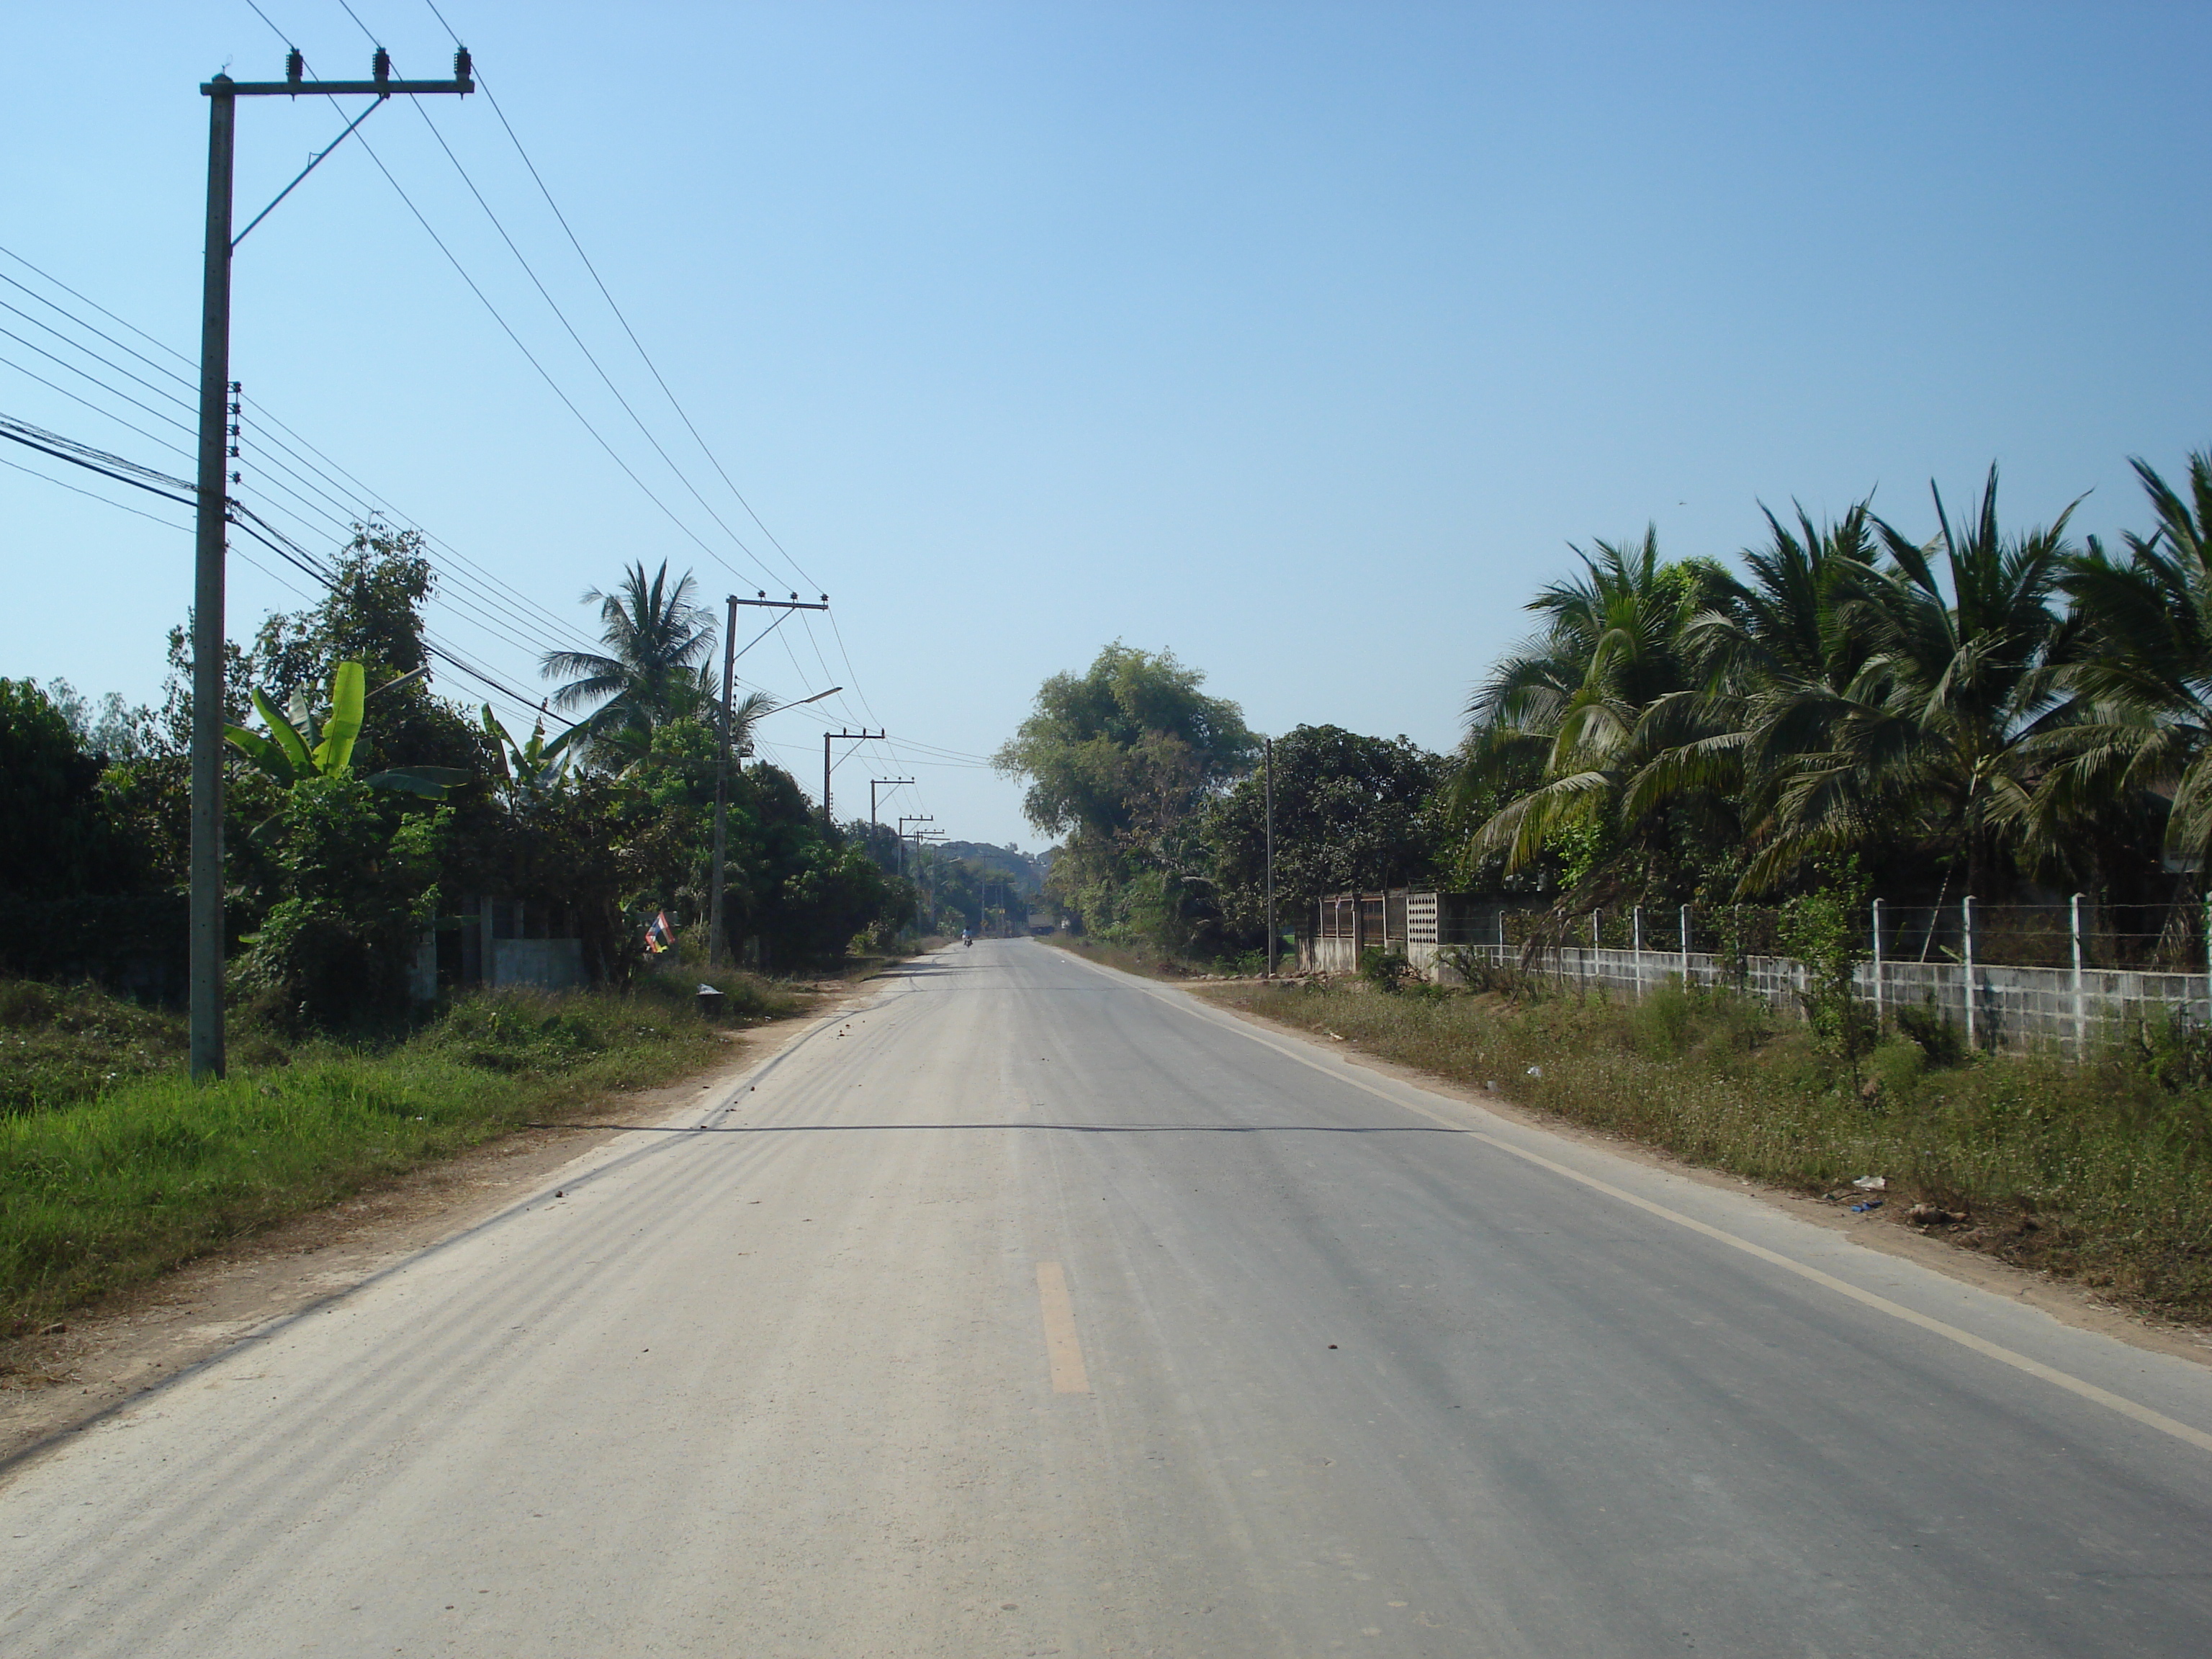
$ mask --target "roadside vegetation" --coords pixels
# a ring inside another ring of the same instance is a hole
[[[1932,493],[1923,534],[1905,532],[1862,501],[1830,523],[1767,513],[1764,543],[1734,557],[1662,557],[1655,532],[1573,548],[1574,563],[1527,601],[1534,631],[1474,679],[1455,754],[1320,724],[1297,727],[1273,742],[1273,863],[1279,926],[1296,930],[1324,894],[1425,886],[1504,899],[1559,921],[1688,904],[1707,915],[1859,887],[1903,905],[2066,898],[2152,913],[2143,928],[2172,967],[2202,960],[2202,870],[2212,869],[2212,453],[2197,453],[2179,488],[2137,461],[2147,524],[2112,547],[2069,537],[2070,505],[2039,526],[2002,521],[1996,469],[1967,502]],[[1046,890],[1085,935],[1194,965],[1231,962],[1265,942],[1266,812],[1261,741],[1195,668],[1115,642],[1085,671],[1053,676],[996,762],[1026,785],[1025,811],[1040,830],[1062,838]]]
[[[2212,1324],[2212,1045],[2203,1032],[2154,1026],[2108,1031],[2094,1060],[2076,1065],[2049,1055],[2002,1059],[1966,1053],[1946,1029],[1929,1021],[1889,1031],[1848,1060],[1819,1030],[1743,995],[1668,987],[1635,1004],[1552,994],[1526,983],[1474,993],[1416,984],[1394,992],[1313,981],[1208,987],[1217,1000],[1577,1123],[1667,1150],[1687,1161],[1812,1194],[1880,1200],[1888,1213],[2014,1263],[2069,1277],[2103,1293],[2179,1320]],[[1850,1185],[1859,1176],[1881,1176],[1887,1186],[1873,1193]]]
[[[185,1075],[182,1017],[140,1008],[86,987],[65,990],[21,981],[0,981],[0,1335],[20,1334],[63,1310],[410,1170],[611,1092],[663,1084],[727,1054],[730,1029],[801,1011],[804,994],[748,974],[688,970],[680,977],[641,974],[627,989],[553,993],[505,988],[463,995],[413,1029],[363,1040],[252,1024],[238,1034],[238,1061],[223,1081],[194,1086]],[[725,991],[726,1006],[714,1024],[697,1012],[695,987],[703,977]]]

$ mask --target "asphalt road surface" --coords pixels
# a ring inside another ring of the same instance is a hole
[[[0,1654],[153,1656],[2201,1656],[2212,1651],[2212,1370],[2084,1332],[1722,1190],[1393,1082],[1334,1053],[1021,940],[936,955],[686,1116],[609,1141],[514,1210],[252,1340],[11,1472],[0,1489]]]

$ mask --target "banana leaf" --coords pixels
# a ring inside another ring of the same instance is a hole
[[[284,750],[270,738],[240,726],[228,726],[225,732],[227,740],[261,769],[281,783],[289,787],[297,775]]]
[[[343,776],[349,771],[353,748],[363,726],[366,692],[364,667],[359,661],[338,662],[332,675],[331,711],[321,741],[312,753],[317,769],[326,776]]]
[[[469,781],[472,775],[465,769],[432,766],[420,766],[387,770],[369,776],[363,781],[371,787],[412,793],[431,799],[442,799],[449,788]]]

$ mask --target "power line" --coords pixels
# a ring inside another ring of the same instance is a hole
[[[414,100],[416,111],[477,202],[570,337],[642,435],[717,526],[769,580],[777,580],[764,562],[728,526],[655,436],[579,334],[483,195],[419,99]]]
[[[194,504],[196,488],[186,482],[4,415],[0,415],[0,437],[187,507]],[[249,507],[233,501],[233,526],[266,547],[285,562],[330,591],[335,588],[331,574],[312,554]],[[475,666],[425,629],[427,647],[459,672],[518,701],[521,708],[532,707],[527,698]],[[87,490],[76,491],[126,511],[137,510]],[[65,489],[73,487],[28,468],[15,468]],[[190,534],[191,529],[143,513],[138,515]],[[246,562],[276,580],[276,574],[248,556]]]
[[[113,362],[70,338],[65,334],[4,300],[0,300],[0,309],[5,309],[112,371],[188,410],[193,407],[190,400],[155,384],[131,370]],[[70,314],[59,307],[52,307],[65,317]],[[13,279],[0,278],[12,283]]]
[[[41,385],[143,437],[190,459],[191,452],[145,429],[56,383],[1,354],[0,362]]]
[[[741,578],[743,574],[677,515],[617,451],[521,338],[432,225],[368,140],[362,137],[358,144],[481,304],[548,386],[617,465],[680,532],[716,562]],[[292,40],[255,4],[254,12],[289,46]],[[343,8],[374,44],[375,39],[349,7]]]
[[[374,492],[278,419],[255,398],[244,399],[260,419],[288,436],[348,479],[361,494],[352,501],[351,506],[366,509],[360,514],[361,519],[370,520],[383,515],[400,518],[447,554],[450,560],[473,571],[483,579],[481,582],[469,580],[464,573],[454,570],[450,564],[446,573],[449,579],[462,580],[465,585],[476,587],[489,599],[493,598],[493,589],[485,584],[496,584],[498,579],[483,567],[439,538],[432,537],[419,526],[405,520],[405,515],[394,514]],[[77,315],[61,305],[14,277],[0,272],[0,282],[3,282],[74,325],[161,374],[167,375],[189,388],[192,384],[188,377],[179,374]],[[51,285],[118,325],[121,328],[183,362],[189,364],[190,360],[167,344],[52,275],[11,249],[0,246],[0,253]],[[128,429],[174,449],[173,446],[89,402],[10,362],[9,366],[56,391],[123,425]],[[341,490],[344,488],[337,479],[279,439],[270,438],[266,441],[269,450],[287,455]],[[585,638],[552,612],[517,592],[514,600],[535,611],[558,631],[580,641]],[[155,391],[161,390],[131,372],[72,341],[71,347]],[[67,337],[32,318],[15,307],[7,306],[8,309],[65,340]],[[529,627],[540,625],[535,618],[526,620],[524,611],[507,606],[518,621]],[[308,482],[300,472],[279,461],[276,465],[304,485]],[[325,499],[343,508],[349,504],[325,494]],[[176,453],[189,456],[189,452],[176,448]],[[188,409],[191,405],[186,399],[179,398]],[[257,426],[255,431],[258,438],[260,430]],[[268,459],[276,459],[272,453]],[[263,21],[269,21],[263,14]]]
[[[775,549],[810,586],[815,582],[767,526],[705,441],[613,296],[489,88],[478,74],[477,81],[562,230],[657,384],[722,481]],[[765,565],[720,517],[656,437],[582,338],[489,204],[428,112],[417,102],[418,112],[468,190],[570,337],[653,448],[730,540],[767,574]],[[730,569],[728,562],[685,525],[622,458],[562,388],[489,299],[365,139],[362,148],[467,285],[555,393],[617,464],[675,526],[717,562]],[[833,627],[850,682],[867,712],[873,712],[833,617]],[[382,45],[347,0],[339,0],[343,9],[371,45]],[[458,48],[463,43],[433,0],[425,2]],[[808,637],[826,682],[835,678],[809,626]],[[256,3],[255,14],[289,47],[293,42]],[[812,684],[792,656],[803,686]]]
[[[131,332],[138,335],[160,349],[185,363],[189,367],[192,366],[192,361],[167,344],[108,310],[49,274],[19,255],[3,246],[0,246],[0,254],[3,254],[56,287],[69,294]],[[102,335],[102,338],[109,338],[109,343],[116,344],[122,349],[131,350],[129,347],[113,340],[108,337]],[[150,365],[153,360],[143,358],[143,355],[133,351],[132,356],[142,356],[142,361],[147,361]],[[192,383],[182,376],[177,376],[183,380],[189,386]],[[24,287],[19,282],[13,284],[20,288]],[[24,288],[23,291],[29,293],[33,291]],[[0,278],[13,283],[14,279]],[[52,302],[41,300],[51,306]]]
[[[382,519],[414,531],[451,559],[477,573],[488,583],[499,584],[499,577],[392,505],[389,501],[284,423],[250,396],[244,399],[258,418],[281,432],[332,471],[327,472],[307,461],[301,461],[342,490],[341,479],[352,486],[357,501],[368,509],[362,515],[365,519]],[[556,632],[591,644],[569,622],[520,591],[506,589],[515,603],[533,612]]]
[[[576,253],[642,361],[695,441],[731,492],[767,538],[809,588],[820,586],[783,546],[732,479],[665,380],[591,259],[480,70],[475,79]],[[458,47],[462,43],[433,0],[424,2]]]
[[[190,532],[191,526],[179,524],[85,489],[0,456],[0,465],[63,489],[172,529]]]
[[[313,516],[325,520],[343,532],[353,528],[352,519],[337,515],[358,513],[359,518],[374,521],[379,515],[374,507],[359,500],[347,501],[319,487],[299,469],[289,465],[283,457],[289,455],[343,493],[345,487],[278,438],[270,437],[265,448],[258,441],[252,445],[271,471],[264,475],[258,467],[255,473],[256,483],[248,488],[257,493],[276,492],[299,504],[297,507],[283,505],[271,495],[269,503],[271,507],[305,526],[310,523],[310,519],[301,515],[301,508]],[[526,632],[534,631],[542,626],[540,622],[506,599],[495,577],[449,547],[446,550],[452,558],[443,574],[445,579],[440,600],[459,616],[506,646],[520,647],[534,659],[543,649],[537,641],[518,636],[508,625],[509,620],[519,625]],[[106,335],[64,307],[9,277],[4,279],[70,323],[96,335],[163,373],[170,373],[141,353]],[[157,346],[161,345],[159,341],[52,276],[10,251],[8,255],[30,271],[64,291]],[[16,368],[44,385],[103,415],[141,435],[157,442],[162,441],[155,434],[149,433],[96,404],[10,362],[9,366]],[[106,367],[127,374],[120,366],[107,362],[58,331],[48,329],[76,349],[82,350]],[[556,617],[539,605],[546,619],[553,623],[557,632],[582,641],[584,636],[571,630]],[[268,416],[257,400],[252,404],[258,414],[264,415],[270,422],[303,445],[307,442],[271,415]],[[272,474],[282,472],[298,483],[308,493],[305,494]],[[99,380],[97,376],[85,376],[103,390],[113,392],[117,390]],[[493,614],[483,608],[485,603],[505,613],[504,617]],[[190,491],[191,488],[179,481],[171,480],[172,486]],[[319,506],[308,498],[309,494],[319,496],[325,506]],[[121,458],[108,456],[107,459],[118,465],[131,465],[121,462]],[[253,562],[253,568],[270,574],[264,566]],[[257,440],[261,434],[258,422],[252,428]],[[481,580],[469,573],[471,569],[480,574]],[[191,498],[188,494],[185,504],[189,504]],[[176,449],[176,453],[185,454],[185,451]],[[337,508],[337,514],[327,509]]]

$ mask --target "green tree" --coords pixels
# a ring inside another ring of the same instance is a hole
[[[283,793],[266,841],[279,894],[268,906],[239,969],[244,984],[269,996],[276,1012],[302,1024],[349,1024],[389,1016],[406,1007],[408,971],[434,911],[445,814],[394,815],[385,795],[351,776],[322,774],[302,776]]]
[[[1311,902],[1328,893],[1425,883],[1435,878],[1443,822],[1438,797],[1450,773],[1448,761],[1401,736],[1394,739],[1364,737],[1334,726],[1300,726],[1273,744],[1274,860],[1279,922],[1290,926]],[[1239,930],[1265,929],[1266,787],[1257,773],[1238,781],[1209,810],[1205,835],[1213,854],[1213,874],[1225,919]]]
[[[1831,762],[1785,789],[1777,813],[1778,836],[1761,864],[1776,872],[1804,854],[1846,854],[1874,837],[1879,826],[1902,822],[1956,859],[1968,893],[1987,896],[2022,842],[2038,772],[2038,738],[2071,719],[2053,671],[2058,620],[2051,602],[2074,551],[2064,533],[2072,504],[2051,526],[2007,537],[1996,517],[1997,469],[1992,465],[1973,518],[1955,526],[1933,485],[1939,532],[1924,548],[1876,520],[1891,561],[1860,613],[1872,652],[1869,667],[1877,685],[1835,719],[1823,741]]]
[[[144,879],[147,860],[124,822],[119,821],[103,781],[103,756],[86,752],[65,715],[33,681],[0,679],[0,890],[25,897],[47,898],[129,891]]]
[[[1771,538],[1767,547],[1742,553],[1749,580],[1727,574],[1714,586],[1708,607],[1691,621],[1683,640],[1694,684],[1657,699],[1644,715],[1639,744],[1651,757],[1630,781],[1620,810],[1630,821],[1685,802],[1728,801],[1749,843],[1772,840],[1778,805],[1786,794],[1832,781],[1838,760],[1828,750],[1832,732],[1867,696],[1884,695],[1884,678],[1865,674],[1873,652],[1861,615],[1878,591],[1875,537],[1869,508],[1860,502],[1833,524],[1818,527],[1800,507],[1795,530],[1766,510]],[[1745,886],[1747,871],[1741,857],[1724,860],[1727,889]]]
[[[1140,873],[1157,878],[1161,890],[1138,926],[1163,925],[1171,935],[1210,886],[1206,850],[1196,832],[1200,813],[1229,782],[1248,771],[1258,747],[1235,704],[1203,693],[1204,674],[1182,665],[1170,653],[1152,653],[1115,643],[1104,648],[1084,674],[1056,674],[1041,688],[1032,713],[994,759],[1002,775],[1027,779],[1024,812],[1039,831],[1066,837],[1053,876],[1056,892],[1077,903],[1090,925],[1120,926],[1125,890]]]
[[[235,725],[226,729],[226,741],[281,787],[289,787],[308,777],[344,778],[355,776],[354,758],[365,727],[368,696],[364,668],[360,662],[341,661],[332,670],[329,698],[321,723],[304,690],[295,693],[289,714],[280,711],[259,689],[251,692],[251,699],[266,729],[261,734]],[[471,774],[456,769],[429,767],[389,769],[368,775],[362,781],[372,787],[400,790],[432,799],[441,799],[451,787],[468,781]]]

